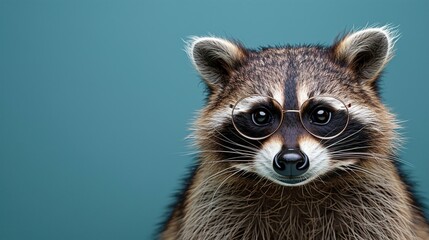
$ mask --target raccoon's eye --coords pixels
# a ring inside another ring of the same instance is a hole
[[[331,119],[331,115],[332,115],[331,111],[327,108],[322,106],[317,106],[319,107],[314,108],[310,115],[310,123],[317,125],[324,125],[328,124]]]
[[[260,126],[264,126],[270,123],[272,119],[272,115],[271,114],[267,109],[263,108],[257,108],[252,114],[252,120],[255,125]]]

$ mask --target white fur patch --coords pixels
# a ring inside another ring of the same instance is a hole
[[[298,90],[297,91],[297,96],[298,106],[302,106],[303,103],[309,98],[308,93],[307,86],[303,85],[300,85]]]
[[[278,137],[274,136],[272,136],[264,143],[260,151],[256,154],[255,159],[255,169],[258,174],[262,176],[270,179],[274,181],[276,181],[276,180],[269,177],[271,175],[275,174],[274,170],[272,170],[273,160],[275,156],[281,149],[283,145],[283,141]]]
[[[213,116],[208,123],[210,128],[218,128],[224,124],[225,122],[232,121],[232,108],[228,107],[223,107],[225,108],[218,109],[212,113],[213,115],[211,116]]]
[[[305,153],[308,157],[310,161],[310,167],[307,173],[311,175],[310,179],[314,179],[314,178],[323,174],[330,170],[330,159],[328,151],[315,139],[311,137],[300,138],[299,142],[300,150]]]
[[[362,124],[367,125],[369,124],[375,126],[377,125],[377,119],[373,111],[368,108],[364,106],[352,105],[349,109],[348,107],[350,117],[356,119],[358,119],[360,123],[364,123]]]
[[[212,117],[210,123],[210,127],[216,128],[219,127],[225,123],[225,122],[232,121],[232,117],[233,109],[229,105],[222,108],[220,108],[216,110],[212,113]],[[251,96],[247,98],[241,99],[238,100],[239,104],[234,103],[234,111],[235,113],[248,112],[253,106],[259,102],[264,103],[262,102],[267,102],[267,98],[262,96],[258,96],[254,95],[256,96]]]
[[[256,104],[260,103],[264,103],[268,101],[268,98],[263,96],[253,95],[255,96],[250,96],[239,100],[239,101],[234,107],[234,112],[236,113],[240,113],[247,112]]]
[[[274,88],[277,90],[274,92],[272,97],[283,107],[284,101],[284,92],[280,89],[282,88]]]

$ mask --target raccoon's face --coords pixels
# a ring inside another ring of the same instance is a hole
[[[195,38],[190,45],[189,52],[195,66],[207,84],[209,92],[208,101],[197,122],[196,139],[202,154],[202,164],[228,169],[236,169],[236,175],[245,178],[268,179],[281,185],[294,186],[305,184],[316,179],[327,181],[332,178],[341,177],[350,173],[361,173],[367,171],[370,164],[380,164],[391,156],[393,152],[395,133],[394,117],[388,112],[379,99],[377,81],[383,68],[392,56],[394,37],[388,28],[372,28],[349,34],[330,47],[312,46],[265,48],[257,51],[249,50],[234,42],[213,37]]]

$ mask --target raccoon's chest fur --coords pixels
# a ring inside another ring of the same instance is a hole
[[[215,180],[211,183],[206,183],[202,189],[199,182],[195,182],[189,189],[195,188],[184,205],[184,213],[181,217],[179,235],[178,239],[363,239],[417,239],[415,230],[410,227],[414,224],[408,220],[412,219],[409,209],[403,209],[405,199],[400,196],[393,196],[387,193],[398,190],[401,186],[380,182],[371,184],[367,186],[361,183],[358,187],[356,182],[341,183],[335,188],[319,186],[316,191],[315,185],[311,184],[305,188],[289,189],[270,185],[262,182],[255,185],[241,186],[234,186],[225,182],[221,185]],[[195,179],[205,178],[197,175]]]

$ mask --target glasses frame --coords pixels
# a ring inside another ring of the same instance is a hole
[[[300,120],[301,124],[308,133],[317,138],[324,140],[332,139],[338,136],[343,133],[346,129],[349,123],[350,118],[349,113],[349,107],[351,107],[351,104],[347,105],[341,100],[336,97],[329,95],[320,95],[311,97],[307,99],[303,102],[298,110],[294,109],[289,110],[284,108],[277,100],[270,96],[260,95],[254,94],[241,98],[233,105],[231,115],[231,119],[234,127],[238,132],[239,134],[248,139],[253,140],[261,140],[267,138],[276,133],[283,123],[284,118],[285,114],[289,112],[294,113],[298,113]],[[276,129],[270,134],[266,136],[260,137],[251,137],[241,132],[234,122],[234,111],[237,105],[244,99],[250,97],[265,97],[270,99],[276,104],[282,107],[281,112],[281,117],[280,122]],[[302,107],[307,103],[312,100],[321,97],[325,97],[332,98],[342,103],[345,108],[347,119],[346,123],[343,129],[338,133],[332,136],[328,137],[322,137],[315,134],[308,130],[303,122],[302,113]]]

